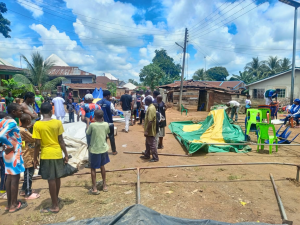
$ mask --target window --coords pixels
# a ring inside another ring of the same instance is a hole
[[[73,91],[73,97],[78,97],[78,91]]]
[[[71,83],[82,83],[82,79],[71,79]]]
[[[263,89],[253,89],[253,98],[256,99],[263,99],[264,97],[265,90]]]
[[[280,89],[280,92],[278,94],[278,98],[285,98],[286,97],[285,92],[287,90],[283,89]]]

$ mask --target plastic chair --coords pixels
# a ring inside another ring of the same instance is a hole
[[[271,109],[269,108],[259,108],[259,110],[263,113],[259,116],[262,118],[262,121],[266,119],[268,123],[271,123],[271,118],[270,120],[271,113]]]
[[[181,114],[182,116],[182,112],[185,111],[186,112],[186,116],[188,112],[188,109],[184,108],[184,107],[181,103]]]
[[[275,142],[278,144],[278,139],[276,135],[276,131],[274,125],[272,124],[261,123],[257,123],[256,125],[258,130],[259,130],[258,142],[256,143],[261,144],[263,144],[266,141],[264,140],[269,140],[269,143],[272,144]],[[273,133],[273,135],[269,135],[269,129],[271,126]],[[270,145],[269,148],[269,154],[272,154],[272,145]],[[261,146],[261,150],[264,150],[264,146],[262,145]],[[278,146],[277,144],[276,147],[276,153],[278,150]],[[257,153],[259,150],[259,144],[257,147]]]
[[[261,118],[262,113],[261,110],[255,109],[248,109],[247,112],[246,116],[247,120],[246,127],[246,132],[244,132],[248,135],[250,131],[250,128],[252,124],[256,124],[257,122],[257,116],[258,112],[260,114],[259,121],[261,124],[262,120],[262,116]]]

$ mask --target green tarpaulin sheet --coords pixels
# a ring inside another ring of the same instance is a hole
[[[252,149],[248,146],[240,145],[236,146],[228,145],[208,145],[204,143],[240,143],[244,142],[245,135],[240,127],[241,126],[230,124],[228,116],[224,109],[220,109],[211,111],[205,120],[196,124],[191,121],[171,122],[169,126],[170,130],[174,134],[178,141],[184,145],[190,154],[200,151],[208,153],[215,152],[246,152]]]

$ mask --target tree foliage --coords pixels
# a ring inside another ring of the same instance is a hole
[[[138,82],[132,79],[129,79],[128,82],[134,84],[136,86],[140,85],[139,84]]]
[[[21,84],[24,84],[27,90],[29,91],[33,91],[37,88],[39,91],[48,90],[52,90],[56,89],[57,85],[61,84],[61,82],[66,79],[63,77],[58,77],[52,80],[50,80],[49,76],[49,72],[54,62],[52,62],[48,60],[44,61],[44,59],[42,55],[38,52],[35,52],[31,54],[31,61],[29,61],[23,54],[22,57],[27,64],[27,66],[26,75],[20,75],[22,74],[14,75],[14,77],[15,81]]]
[[[2,2],[0,2],[0,33],[6,38],[11,38],[11,35],[10,37],[9,32],[11,32],[11,29],[9,28],[10,24],[10,21],[3,17],[3,14],[7,12],[6,4]]]
[[[248,84],[255,81],[255,80],[252,74],[247,72],[248,71],[241,72],[240,70],[239,73],[241,75],[234,75],[230,78],[233,78],[233,80],[242,81],[246,83],[247,84]]]
[[[107,84],[107,88],[111,93],[111,95],[115,97],[116,96],[117,88],[116,84],[112,82],[108,82]]]
[[[207,76],[207,72],[206,74],[203,68],[201,68],[194,72],[193,79],[193,80],[204,81],[208,81],[212,80],[211,78]]]
[[[2,79],[2,85],[3,83],[2,92],[6,97],[10,91],[11,92],[13,97],[19,97],[23,94],[22,93],[26,92],[26,88],[25,85],[20,84],[16,82],[13,78],[6,80]]]
[[[154,63],[152,63],[148,65],[143,67],[143,69],[141,70],[139,75],[140,79],[145,85],[149,86],[152,91],[156,88],[155,87],[159,85],[161,80],[162,80],[164,76],[166,76],[165,72],[157,65]]]
[[[206,71],[207,76],[212,80],[217,81],[225,81],[227,76],[229,76],[229,74],[226,68],[224,67],[216,66],[218,67],[215,67],[211,68]]]

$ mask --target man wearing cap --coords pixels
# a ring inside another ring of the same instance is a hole
[[[86,123],[86,131],[91,123],[94,122],[94,114],[95,110],[101,109],[101,107],[93,102],[93,95],[91,94],[86,94],[84,98],[84,103],[81,108],[80,110],[81,112],[81,120]],[[87,145],[89,146],[90,145],[91,135],[86,134]],[[90,153],[89,155],[89,163],[90,161]]]
[[[280,91],[280,89],[275,89],[277,90],[271,89],[267,90],[264,94],[265,99],[266,103],[266,105],[270,105],[273,101],[273,99],[274,97],[276,102],[277,102],[277,98],[278,94]]]
[[[289,114],[284,120],[284,125],[286,125],[286,124],[292,116],[296,121],[298,127],[299,126],[300,110],[300,101],[299,99],[295,99],[293,104],[289,110],[288,109]]]
[[[159,161],[158,155],[157,152],[156,137],[155,139],[156,133],[156,109],[154,105],[152,103],[152,97],[148,95],[145,99],[145,103],[148,107],[145,118],[144,131],[144,135],[146,138],[146,143],[145,141],[146,146],[146,150],[143,157],[142,155],[140,158],[145,159],[150,159],[150,153],[152,154],[152,158],[149,162],[155,162]]]
[[[65,112],[66,114],[64,106],[65,100],[62,98],[60,93],[57,93],[57,97],[55,97],[52,101],[52,102],[54,105],[55,113],[55,117],[56,115],[57,120],[61,120],[63,124],[64,122]]]
[[[96,103],[100,106],[104,113],[104,116],[103,116],[105,123],[106,121],[109,125],[110,132],[108,135],[110,140],[112,152],[113,152],[113,156],[117,154],[115,141],[114,132],[113,115],[117,115],[118,111],[115,109],[114,104],[110,101],[111,93],[110,91],[106,90],[104,90],[103,93],[103,99],[102,99]]]

